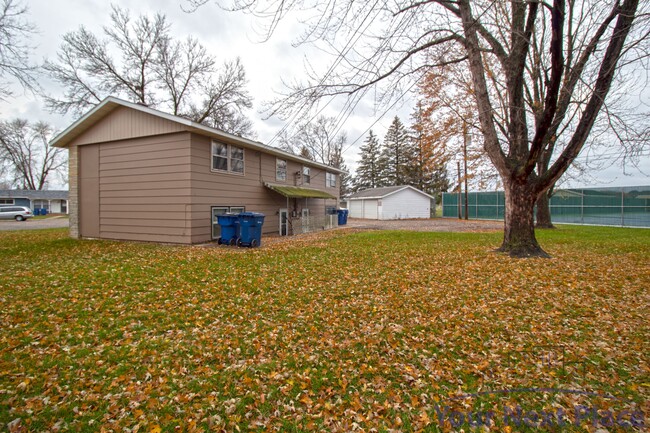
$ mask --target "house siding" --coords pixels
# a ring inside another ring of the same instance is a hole
[[[191,230],[188,218],[190,207],[190,178],[187,168],[190,162],[190,133],[178,133],[159,136],[123,140],[80,147],[80,216],[80,236],[110,239],[186,243],[191,243]],[[96,152],[97,168],[93,167],[92,159]],[[92,196],[97,200],[95,209]]]
[[[287,178],[284,182],[276,180],[276,157],[256,150],[244,148],[244,174],[226,173],[211,170],[211,138],[193,133],[191,141],[191,159],[190,170],[192,196],[191,201],[191,211],[192,243],[198,243],[212,240],[211,210],[212,206],[243,206],[248,211],[264,213],[265,217],[263,228],[263,234],[277,234],[279,230],[279,209],[287,207],[287,199],[265,187],[264,182],[294,185],[302,183],[294,178],[295,173],[302,170],[302,164],[287,160]],[[299,200],[289,199],[289,211],[295,208],[298,215],[303,208],[308,206],[312,214],[325,212],[325,200]],[[325,188],[324,171],[311,166],[312,182],[307,186],[324,190],[331,190],[331,188]],[[336,203],[336,199],[328,202]]]
[[[162,134],[181,132],[186,128],[183,125],[169,120],[131,109],[127,107],[118,107],[111,112],[108,116],[95,123],[93,127],[79,135],[72,143],[74,145],[82,145],[105,142],[123,140]]]

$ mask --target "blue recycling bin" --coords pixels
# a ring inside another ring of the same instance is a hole
[[[264,214],[252,212],[243,212],[239,214],[240,235],[236,245],[241,246],[256,247],[261,245],[261,240],[262,228],[265,216]]]
[[[48,214],[48,210],[44,208],[41,208],[40,211],[40,215],[46,215]]]
[[[32,213],[33,213],[34,216],[39,216],[40,214],[40,208],[34,208]]]
[[[350,212],[346,209],[339,209],[337,210],[338,216],[338,225],[345,225],[347,224],[348,212]]]
[[[221,229],[221,236],[218,240],[218,244],[236,245],[238,237],[240,236],[239,231],[239,218],[238,214],[223,214],[217,216],[218,222]]]

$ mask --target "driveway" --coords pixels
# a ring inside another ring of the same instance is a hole
[[[471,220],[460,220],[456,218],[409,219],[405,220],[374,220],[350,218],[346,227],[352,228],[372,230],[399,230],[420,231],[443,232],[480,232],[503,231],[503,221]]]
[[[19,222],[12,220],[0,220],[0,231],[34,230],[39,229],[64,228],[69,227],[69,218],[62,216],[53,217],[42,219],[28,219],[27,221]]]

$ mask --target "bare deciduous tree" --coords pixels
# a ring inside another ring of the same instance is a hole
[[[506,195],[504,240],[499,250],[518,257],[547,256],[535,239],[533,210],[537,198],[551,187],[569,167],[583,148],[617,76],[648,58],[650,4],[636,0],[570,0],[497,2],[489,0],[370,1],[337,0],[325,3],[314,0],[231,0],[224,8],[244,10],[269,19],[268,31],[272,32],[289,11],[299,8],[314,11],[299,42],[317,43],[336,55],[325,74],[315,73],[291,89],[270,111],[275,114],[308,108],[326,96],[349,95],[356,98],[381,84],[383,91],[376,98],[381,105],[402,96],[428,70],[455,63],[465,63],[469,69],[485,150],[500,175]],[[548,69],[541,70],[545,84],[536,114],[531,113],[526,103],[526,87],[531,79],[527,72],[535,60],[533,50],[548,53]],[[566,128],[563,150],[556,150],[545,173],[536,172],[540,157]],[[197,8],[208,0],[188,0]],[[546,37],[541,37],[540,29],[548,29]],[[578,104],[578,110],[569,110],[572,103]]]
[[[113,6],[110,25],[103,28],[103,37],[97,36],[82,26],[76,31],[65,34],[56,60],[45,61],[44,68],[66,89],[61,97],[46,96],[45,100],[51,110],[62,113],[72,112],[79,115],[108,96],[119,96],[141,104],[153,107],[238,135],[253,136],[252,125],[242,112],[252,106],[251,98],[245,87],[247,83],[245,71],[239,59],[227,61],[218,69],[215,60],[197,40],[191,37],[181,41],[173,39],[170,34],[170,27],[164,15],[142,16],[132,20],[127,10]]]
[[[25,19],[28,9],[15,0],[3,0],[0,6],[0,80],[0,99],[5,99],[11,95],[10,84],[14,80],[25,89],[34,90],[37,86],[35,78],[36,67],[30,63],[28,53],[30,48],[27,43],[35,28]]]
[[[306,150],[312,160],[325,164],[331,164],[335,158],[337,150],[342,149],[348,138],[345,133],[336,134],[337,124],[337,119],[332,117],[318,116],[314,121],[305,123],[297,127],[294,134],[285,134],[280,137],[280,147],[284,149],[291,149],[290,152],[301,154]]]
[[[64,169],[67,164],[66,153],[61,149],[50,147],[48,143],[54,134],[51,126],[44,122],[37,122],[32,124],[22,118],[17,120],[0,122],[0,163],[5,169],[6,182],[15,187],[32,190],[41,190],[45,188],[50,177],[59,170]]]

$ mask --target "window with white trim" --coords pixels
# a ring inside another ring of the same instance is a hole
[[[310,167],[304,166],[303,165],[302,171],[303,183],[306,184],[310,184],[311,177],[310,174]]]
[[[276,180],[279,181],[286,181],[287,169],[287,161],[282,159],[276,158]]]
[[[212,143],[212,159],[211,166],[212,170],[219,171],[243,174],[244,172],[244,148],[239,147],[214,141]]]
[[[8,198],[0,198],[0,205],[14,205],[15,203],[14,199]]]
[[[336,185],[335,177],[334,177],[332,173],[328,172],[326,172],[326,176],[325,181],[326,187],[335,187]]]
[[[32,200],[32,208],[35,209],[45,209],[49,211],[49,201],[47,200]]]

